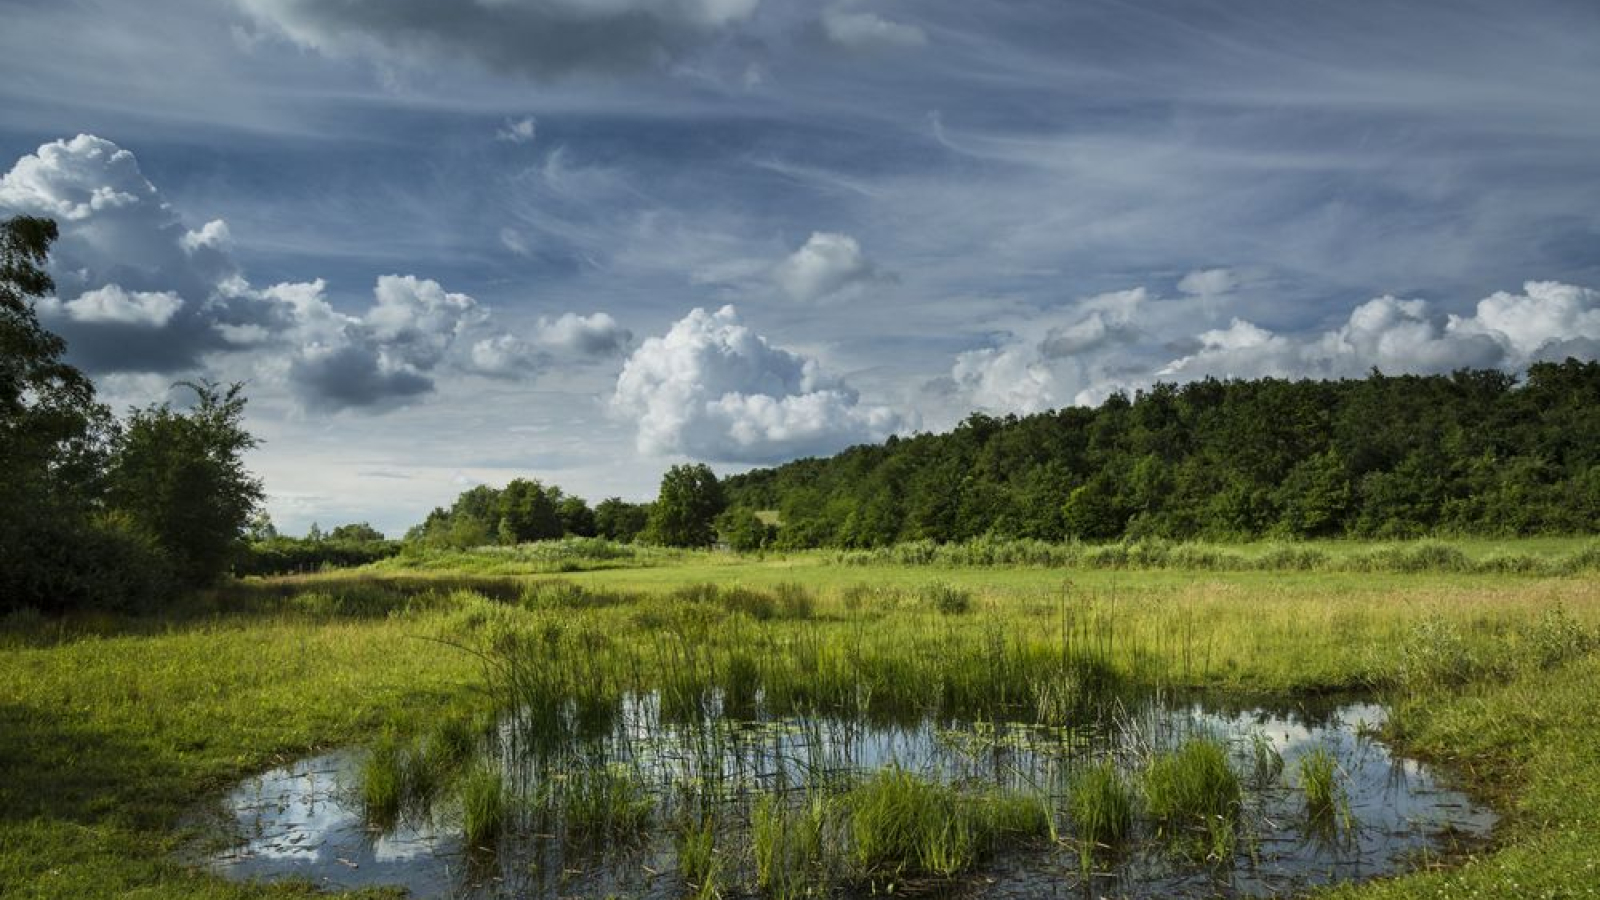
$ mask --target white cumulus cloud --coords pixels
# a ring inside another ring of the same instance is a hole
[[[166,325],[183,305],[183,300],[173,292],[127,292],[117,285],[108,285],[99,289],[86,292],[63,306],[67,313],[74,321],[92,323],[111,323],[156,328]]]
[[[849,235],[826,232],[817,232],[812,234],[805,244],[784,260],[774,269],[773,276],[777,284],[793,299],[804,302],[820,300],[884,277],[862,251],[858,241]]]
[[[835,451],[850,444],[881,439],[903,425],[901,417],[887,408],[862,404],[857,393],[846,384],[823,373],[818,362],[773,345],[741,323],[732,305],[712,313],[696,308],[661,336],[647,338],[625,363],[610,404],[616,413],[637,419],[637,443],[641,453],[676,454],[716,461],[764,462]]]
[[[1183,380],[1208,375],[1219,377],[1360,377],[1374,367],[1389,373],[1439,373],[1461,368],[1499,368],[1514,372],[1539,359],[1571,352],[1591,356],[1600,337],[1600,291],[1554,282],[1528,282],[1520,295],[1501,291],[1479,301],[1472,316],[1436,315],[1427,301],[1383,296],[1358,305],[1340,327],[1317,335],[1295,336],[1274,334],[1247,321],[1235,320],[1229,328],[1200,334],[1200,350],[1166,364],[1156,375]]]

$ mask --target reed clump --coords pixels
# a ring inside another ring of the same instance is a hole
[[[470,850],[493,852],[506,825],[508,810],[503,776],[500,771],[488,765],[477,765],[468,770],[460,780],[459,789],[461,803],[464,841]]]
[[[951,786],[924,780],[895,765],[876,772],[847,794],[843,801],[850,812],[851,858],[868,879],[918,874],[947,877],[972,868],[993,851],[1001,838],[1022,839],[1049,834],[1050,822],[1044,806],[1036,799],[993,790],[966,792]]]
[[[1103,760],[1079,772],[1070,782],[1069,806],[1078,837],[1081,863],[1087,868],[1096,849],[1116,850],[1132,836],[1135,817],[1135,792],[1113,761]]]
[[[1176,750],[1155,756],[1145,769],[1143,783],[1146,807],[1162,835],[1188,844],[1199,836],[1208,857],[1221,859],[1231,856],[1241,807],[1242,789],[1239,779],[1229,763],[1227,748],[1218,740],[1200,738],[1187,741]]]
[[[1302,756],[1297,766],[1308,819],[1313,825],[1323,828],[1333,828],[1348,820],[1350,816],[1348,796],[1340,777],[1336,757],[1325,748],[1319,746]]]

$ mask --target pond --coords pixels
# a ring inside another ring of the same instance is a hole
[[[463,795],[444,788],[390,816],[373,816],[362,786],[370,749],[353,749],[310,758],[248,779],[224,799],[225,819],[237,843],[205,859],[210,869],[233,879],[304,879],[331,889],[397,884],[419,897],[679,897],[695,893],[683,870],[685,823],[704,823],[706,845],[714,845],[721,895],[798,893],[801,881],[772,876],[771,838],[754,835],[774,809],[845,810],[818,816],[818,833],[838,833],[833,856],[815,846],[801,863],[805,886],[847,896],[888,889],[1009,897],[1178,897],[1263,896],[1402,871],[1484,839],[1496,821],[1492,812],[1455,789],[1430,767],[1398,755],[1376,737],[1385,711],[1366,701],[1241,707],[1157,699],[1108,707],[1070,727],[924,719],[891,723],[827,717],[747,718],[721,714],[686,723],[664,720],[655,695],[631,697],[601,732],[555,746],[529,746],[517,721],[503,721],[482,740],[474,767],[491,766],[507,812],[492,839],[467,846]],[[888,770],[948,791],[954,805],[982,796],[1034,799],[1052,825],[1030,835],[1002,831],[961,875],[931,874],[929,865],[861,870],[860,820],[851,818],[863,780]],[[1216,822],[1157,820],[1138,797],[1152,763],[1198,741],[1220,748],[1240,786],[1219,842]],[[1080,843],[1070,800],[1081,772],[1110,763],[1141,810],[1127,839],[1108,847]],[[1333,775],[1334,808],[1313,810],[1306,786],[1313,756]],[[776,819],[786,831],[801,819]]]

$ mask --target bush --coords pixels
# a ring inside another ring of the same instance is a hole
[[[969,590],[941,582],[923,585],[919,590],[920,598],[925,605],[944,615],[959,615],[971,612],[973,607],[973,595]]]

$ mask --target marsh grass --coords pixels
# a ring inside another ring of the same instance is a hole
[[[993,789],[965,791],[952,786],[922,779],[895,765],[869,775],[841,801],[849,811],[851,858],[867,879],[890,879],[909,874],[928,874],[946,877],[971,869],[994,850],[1000,839],[1021,840],[1048,835],[1051,826],[1044,806],[1035,798],[1015,795]]]
[[[716,848],[717,825],[715,819],[709,816],[680,822],[676,842],[676,856],[678,871],[687,888],[686,895],[699,900],[709,900],[720,895],[719,883],[721,872],[721,861]]]
[[[757,888],[776,900],[784,900],[823,893],[839,869],[838,856],[841,850],[834,820],[836,813],[834,802],[822,794],[808,793],[797,804],[781,793],[769,793],[756,798],[751,810],[751,843]]]
[[[463,838],[468,849],[481,852],[494,852],[507,821],[508,809],[503,775],[498,769],[488,765],[475,765],[460,778],[459,787],[462,815]]]
[[[970,613],[973,608],[973,599],[972,592],[963,588],[943,582],[935,582],[922,587],[920,591],[920,599],[927,607],[947,616],[960,615]]]
[[[835,551],[831,560],[846,566],[1032,567],[1125,570],[1180,570],[1201,572],[1310,571],[1413,574],[1418,573],[1508,573],[1551,576],[1568,575],[1600,570],[1600,543],[1581,544],[1571,539],[1550,541],[1550,547],[1577,547],[1563,554],[1558,548],[1541,552],[1509,552],[1493,547],[1474,556],[1453,543],[1431,540],[1375,544],[1347,541],[1239,544],[1214,544],[1141,537],[1111,544],[1053,543],[1035,540],[980,537],[968,541],[939,544],[929,541],[914,541],[868,550]]]
[[[364,815],[369,822],[378,827],[390,827],[398,820],[405,797],[405,754],[399,740],[391,733],[386,733],[372,747],[360,770],[360,793]]]
[[[1230,765],[1227,747],[1219,741],[1208,738],[1190,739],[1173,751],[1158,754],[1149,761],[1142,777],[1146,808],[1157,824],[1160,834],[1183,844],[1190,844],[1196,836],[1203,836],[1204,856],[1219,860],[1230,858],[1233,852],[1242,799],[1242,788],[1238,777]]]
[[[1330,831],[1349,826],[1353,821],[1347,791],[1342,780],[1335,755],[1320,745],[1300,757],[1297,767],[1301,789],[1303,793],[1308,821],[1316,828]]]
[[[1251,768],[1250,773],[1252,785],[1259,790],[1264,789],[1274,783],[1281,775],[1286,765],[1282,755],[1268,736],[1259,732],[1255,732],[1250,735],[1250,752]]]
[[[1113,760],[1104,760],[1082,770],[1072,778],[1069,788],[1069,805],[1073,822],[1076,827],[1081,866],[1087,870],[1097,849],[1116,851],[1132,837],[1135,818],[1135,791]]]
[[[649,827],[656,805],[636,771],[625,765],[614,763],[585,764],[575,763],[551,787],[550,804],[559,812],[566,839],[570,842],[618,841],[639,835]]]

